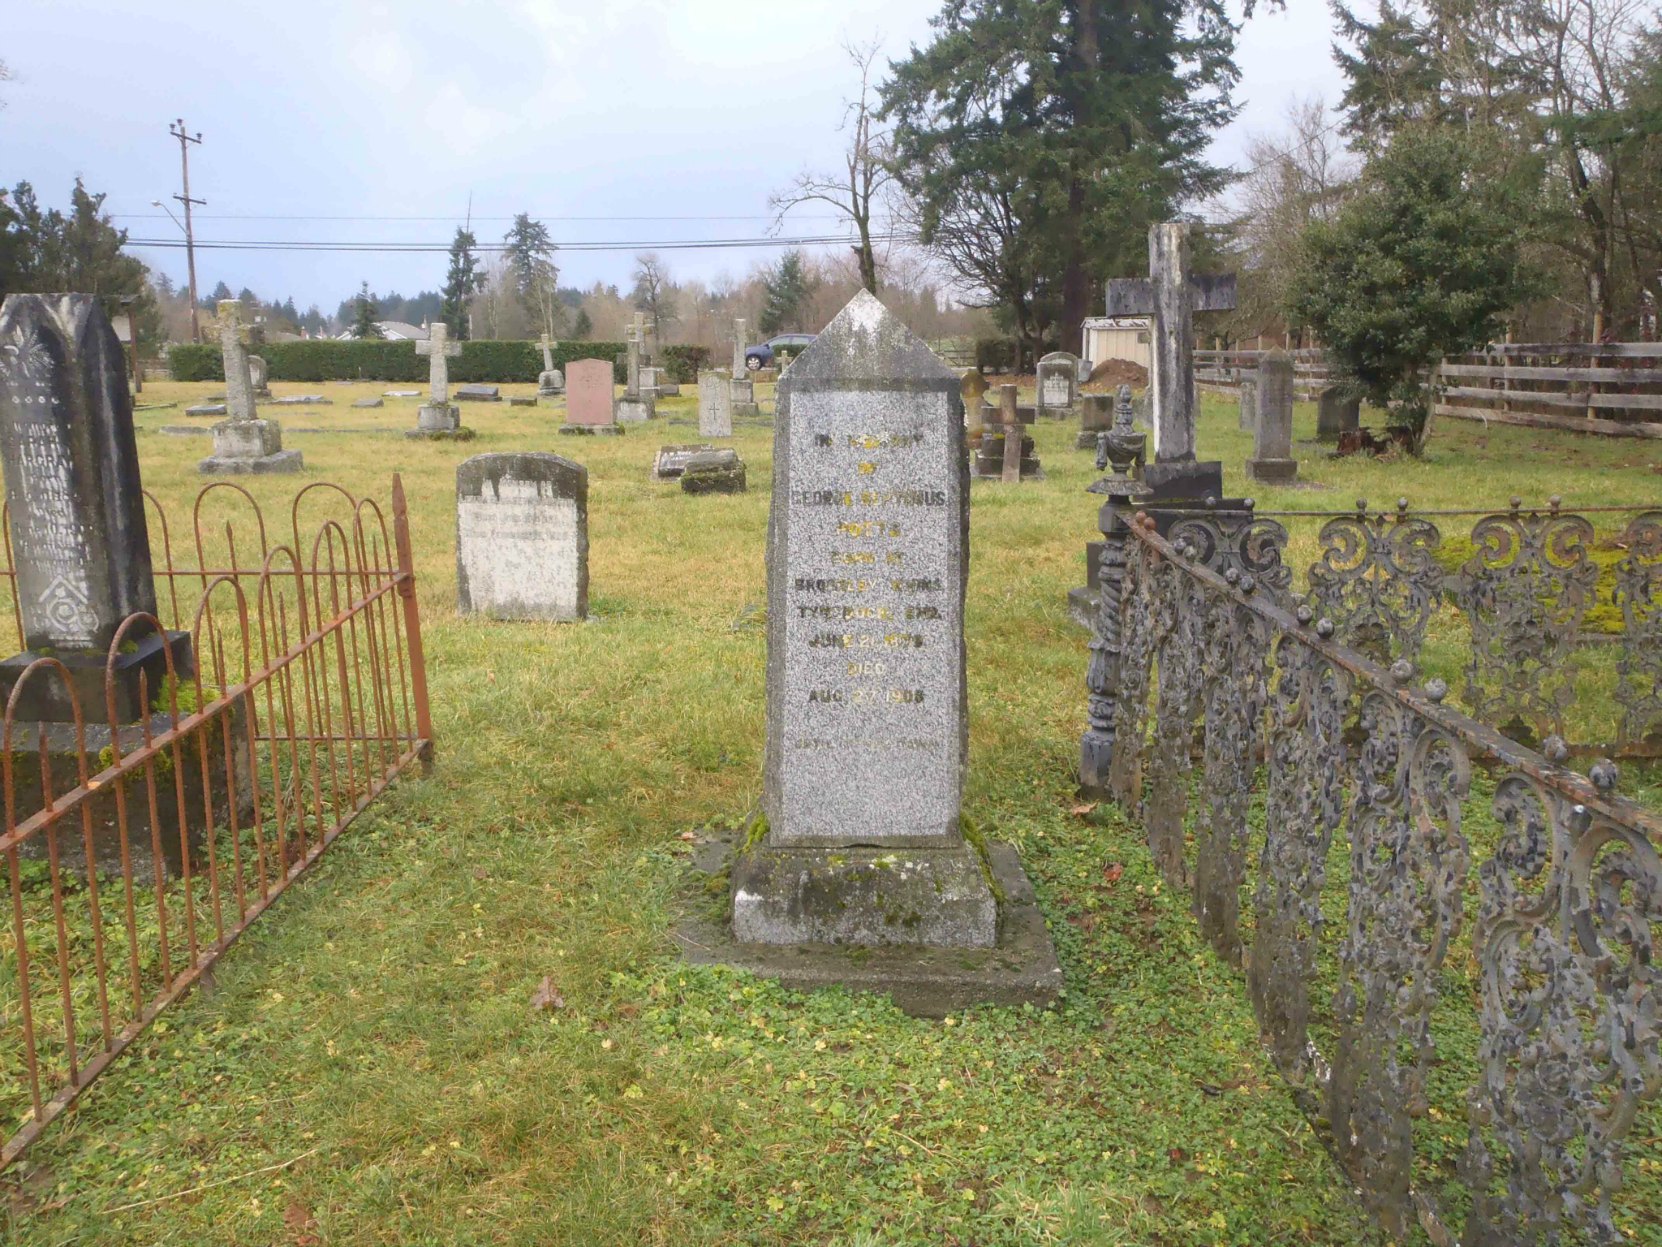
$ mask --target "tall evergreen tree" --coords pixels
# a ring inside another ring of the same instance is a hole
[[[764,279],[764,305],[757,325],[764,335],[770,336],[787,329],[798,328],[807,301],[813,290],[813,283],[806,270],[801,251],[793,249],[785,253]]]
[[[1004,301],[1013,297],[984,283],[1019,278],[1030,313],[1051,293],[1061,341],[1073,344],[1102,279],[1145,270],[1147,225],[1173,216],[1181,203],[1220,191],[1228,175],[1204,158],[1210,139],[1237,111],[1229,95],[1239,76],[1233,58],[1235,30],[1223,0],[945,0],[931,43],[898,63],[883,93],[884,114],[894,119],[893,165],[916,206],[922,240],[939,249],[965,286]],[[1035,337],[1048,329],[1048,320],[1027,327]]]
[[[487,277],[475,256],[476,238],[468,228],[458,226],[449,253],[449,268],[444,286],[440,318],[447,324],[451,338],[462,340],[468,337],[469,323],[467,308],[469,298],[483,288]]]
[[[553,336],[558,333],[560,306],[557,296],[558,270],[554,262],[555,246],[545,224],[531,219],[527,212],[516,215],[504,239],[506,258],[515,298],[526,314],[541,331]]]
[[[361,285],[360,291],[355,300],[352,336],[357,339],[382,338],[386,335],[377,321],[380,314],[377,303],[366,280]]]

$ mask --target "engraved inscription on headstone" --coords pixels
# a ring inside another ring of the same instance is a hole
[[[701,371],[698,382],[700,437],[731,437],[733,432],[733,406],[730,377],[724,369]]]
[[[587,616],[587,470],[581,465],[549,453],[499,453],[472,457],[457,467],[457,538],[458,610],[501,619],[570,621]]]

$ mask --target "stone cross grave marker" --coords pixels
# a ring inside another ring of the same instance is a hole
[[[553,341],[545,331],[540,335],[539,344],[541,351],[544,371],[552,371],[554,367],[552,356],[552,347],[558,343]]]
[[[566,370],[566,424],[561,431],[568,433],[618,433],[614,403],[614,369],[611,361],[596,359],[573,360]]]
[[[233,421],[250,421],[255,419],[254,391],[247,348],[248,328],[240,322],[241,304],[236,300],[222,300],[217,304],[216,329],[221,349],[226,388],[226,405],[228,418]]]
[[[1106,314],[1111,317],[1153,315],[1152,391],[1155,463],[1192,462],[1195,456],[1195,423],[1193,373],[1193,315],[1195,311],[1230,310],[1236,306],[1236,275],[1192,275],[1190,271],[1188,225],[1179,221],[1151,225],[1149,233],[1149,279],[1111,279],[1107,286]]]
[[[747,329],[747,321],[743,318],[735,318],[733,324],[732,376],[736,379],[745,375],[747,371],[745,356]]]
[[[1269,483],[1290,481],[1296,478],[1298,465],[1291,452],[1295,373],[1293,359],[1282,351],[1272,351],[1259,361],[1256,380],[1255,454],[1246,464],[1249,477],[1256,481]]]
[[[26,652],[0,664],[0,701],[9,695],[22,671],[40,652],[50,652],[66,665],[87,721],[98,722],[106,718],[104,668],[115,632],[130,614],[157,612],[144,500],[122,349],[95,296],[76,294],[13,294],[0,306],[0,453],[8,502],[18,604]],[[152,696],[161,689],[170,644],[181,675],[189,670],[189,637],[178,641],[141,625],[125,634],[137,647],[116,657],[117,713],[125,723],[143,715],[138,676],[144,671]],[[59,679],[31,679],[18,715],[20,719],[64,722],[73,719],[69,698]]]
[[[733,406],[730,385],[731,379],[725,370],[707,370],[700,373],[698,379],[699,413],[699,432],[701,437],[731,437],[733,433]]]
[[[588,589],[587,469],[550,452],[491,453],[468,458],[456,468],[458,611],[500,619],[570,621],[586,618]]]
[[[199,462],[199,472],[206,475],[262,474],[296,472],[304,466],[300,450],[282,450],[280,423],[255,416],[255,388],[251,358],[246,347],[249,330],[240,321],[241,305],[236,299],[219,301],[216,325],[221,346],[226,385],[227,419],[213,426],[213,454]]]
[[[429,327],[429,337],[415,344],[416,353],[429,356],[429,400],[419,408],[417,433],[452,432],[459,428],[459,409],[450,404],[448,368],[448,359],[461,355],[462,343],[449,340],[447,323],[435,320]]]

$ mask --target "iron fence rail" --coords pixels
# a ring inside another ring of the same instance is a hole
[[[104,665],[105,708],[84,707],[62,659],[47,655],[32,661],[12,692],[0,732],[6,820],[0,847],[6,866],[10,914],[0,966],[0,1167],[14,1160],[311,865],[399,774],[430,761],[433,742],[404,492],[393,477],[391,529],[380,506],[332,485],[308,485],[290,509],[293,544],[271,545],[259,506],[241,487],[217,482],[201,492],[193,512],[198,568],[176,568],[164,510],[151,498],[164,613],[186,625],[193,645],[187,670],[168,647],[159,688],[140,674],[140,719],[125,723],[117,712],[116,669],[128,638],[164,629],[163,617],[135,614],[116,632]],[[73,710],[71,723],[25,722],[19,715],[29,685],[60,680]],[[202,523],[204,501],[220,491],[237,500],[256,536],[240,543],[234,522],[209,534]],[[308,495],[331,504],[309,543],[301,542],[301,508]],[[179,614],[178,587],[195,579],[199,592],[189,620]]]
[[[1624,1241],[1614,1218],[1633,1124],[1662,1091],[1662,984],[1651,954],[1662,915],[1662,817],[1620,796],[1615,764],[1600,760],[1585,777],[1565,768],[1566,748],[1553,736],[1537,752],[1447,705],[1441,680],[1417,687],[1411,661],[1376,662],[1343,642],[1310,605],[1285,603],[1250,571],[1208,567],[1197,543],[1160,537],[1149,517],[1119,509],[1109,527],[1119,595],[1104,595],[1089,681],[1093,704],[1081,775],[1141,820],[1152,855],[1171,884],[1189,889],[1199,928],[1216,951],[1241,967],[1270,1057],[1385,1231],[1400,1239],[1416,1222],[1436,1243],[1552,1243],[1572,1234],[1600,1244]],[[1455,1076],[1435,1047],[1432,1014],[1460,1018],[1476,1040],[1469,1084],[1437,1105],[1437,1081]],[[1470,797],[1474,761],[1499,773],[1484,824]],[[1436,1112],[1454,1122],[1456,1160],[1445,1164],[1431,1139]],[[1197,728],[1201,782],[1192,784]]]

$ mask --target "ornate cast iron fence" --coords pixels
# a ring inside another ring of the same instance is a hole
[[[252,921],[406,768],[430,761],[433,742],[404,493],[393,477],[391,529],[380,505],[329,484],[310,484],[292,500],[289,543],[273,544],[259,505],[241,485],[219,482],[202,490],[192,511],[195,567],[177,566],[168,516],[151,496],[150,523],[161,617],[135,614],[118,631],[103,667],[103,705],[87,704],[64,661],[47,655],[30,664],[7,704],[0,751],[7,819],[0,845],[8,878],[10,919],[0,937],[0,1111],[5,1136],[0,1165],[11,1163],[169,1005],[188,991]],[[190,669],[177,669],[171,648],[160,680],[141,682],[137,721],[117,709],[114,670],[130,639],[167,626],[190,632]],[[23,692],[56,681],[72,706],[72,722],[24,723],[18,711]],[[9,559],[0,586],[15,585]]]
[[[1307,512],[1207,509],[1173,512],[1168,539],[1193,548],[1200,562],[1216,571],[1252,574],[1260,591],[1289,608],[1301,599],[1334,625],[1336,639],[1385,665],[1400,658],[1419,664],[1430,640],[1460,650],[1459,697],[1468,713],[1528,743],[1575,734],[1569,715],[1578,700],[1602,699],[1619,706],[1611,739],[1573,741],[1573,752],[1635,756],[1662,755],[1662,508],[1589,508],[1566,512],[1555,497],[1543,508],[1527,508],[1516,498],[1504,510],[1412,511],[1404,499],[1388,512],[1359,503],[1354,511]],[[1601,606],[1603,632],[1594,629],[1588,614]],[[1588,646],[1594,641],[1609,641],[1606,659]],[[1295,584],[1294,564],[1306,559],[1302,581]]]
[[[1414,665],[1399,655],[1388,668],[1341,643],[1338,625],[1235,567],[1213,571],[1199,542],[1159,537],[1150,518],[1110,505],[1103,524],[1123,594],[1105,603],[1091,662],[1091,727],[1083,741],[1082,781],[1140,818],[1157,864],[1171,884],[1189,887],[1198,924],[1213,948],[1245,969],[1248,993],[1273,1061],[1373,1213],[1394,1238],[1418,1222],[1437,1244],[1557,1243],[1566,1235],[1606,1244],[1621,1241],[1611,1207],[1623,1179],[1624,1146],[1640,1110],[1662,1092],[1662,987],[1651,946],[1662,911],[1662,818],[1617,795],[1617,767],[1601,759],[1586,778],[1567,769],[1564,741],[1550,736],[1538,754],[1444,704],[1444,681],[1414,687]],[[1512,540],[1549,561],[1586,535],[1576,522],[1480,526],[1486,567]],[[1412,637],[1425,604],[1407,593],[1383,606],[1367,599],[1352,617]],[[1409,523],[1393,526],[1392,566],[1417,566],[1427,535]],[[1475,1039],[1475,1053],[1453,1061],[1433,1044],[1433,1017]],[[1471,794],[1475,762],[1497,775],[1488,810]],[[1510,590],[1478,578],[1475,594],[1484,605]],[[1357,545],[1376,539],[1373,523],[1345,529]],[[1437,1159],[1451,1141],[1426,1136],[1452,1128],[1454,1164]],[[1576,609],[1575,588],[1561,590],[1560,611]],[[1451,1101],[1450,1079],[1463,1083],[1464,1106]],[[1634,548],[1654,556],[1654,528]],[[1201,782],[1192,774],[1198,729]]]

